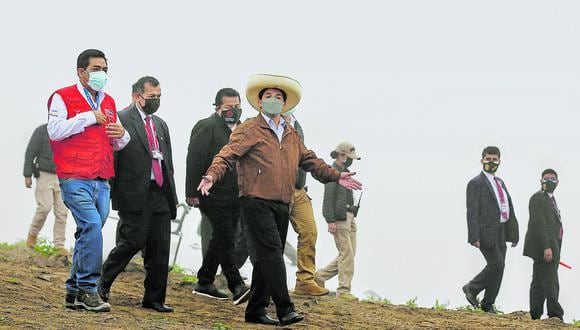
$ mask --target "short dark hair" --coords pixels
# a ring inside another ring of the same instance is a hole
[[[285,91],[278,88],[273,87],[271,88],[265,88],[260,91],[258,95],[260,100],[262,97],[266,90],[271,89],[276,89],[278,90],[282,93],[283,99],[285,102],[287,98],[287,95]]]
[[[501,154],[499,148],[495,146],[489,146],[485,148],[484,149],[482,153],[482,159],[485,158],[486,155],[496,155],[501,158]]]
[[[221,88],[217,93],[215,97],[215,100],[213,105],[217,107],[221,106],[223,103],[223,97],[237,97],[241,101],[240,95],[239,94],[235,89],[231,88]]]
[[[144,92],[144,85],[147,83],[151,84],[152,87],[156,87],[159,86],[159,82],[156,78],[149,76],[145,76],[141,78],[132,86],[132,92],[134,93],[138,93],[140,94]]]
[[[77,59],[77,68],[87,69],[88,66],[91,58],[103,58],[107,64],[107,59],[102,51],[95,49],[88,49],[79,54],[79,55]]]
[[[558,175],[557,173],[554,169],[548,168],[550,169],[545,169],[542,173],[541,177],[542,177],[543,179],[544,175],[549,174],[554,174],[558,179]]]

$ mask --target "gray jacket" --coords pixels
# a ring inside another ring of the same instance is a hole
[[[24,177],[31,177],[34,173],[34,177],[38,177],[38,171],[50,172],[51,173],[56,173],[56,167],[53,161],[53,154],[49,142],[49,138],[47,130],[47,123],[36,128],[30,140],[25,153],[25,158],[23,172]]]
[[[323,205],[323,215],[326,221],[330,223],[337,221],[345,221],[347,216],[347,212],[352,212],[352,208],[354,204],[353,192],[341,186],[334,182],[325,184],[325,187]],[[339,166],[336,162],[331,166],[340,172],[350,172],[347,168]]]

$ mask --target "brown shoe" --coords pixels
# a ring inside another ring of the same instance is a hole
[[[321,288],[325,288],[325,281],[324,281],[318,277],[316,273],[314,277],[314,282]]]
[[[27,239],[26,244],[29,248],[35,248],[37,241],[37,236],[36,236],[29,234]]]
[[[298,282],[298,280],[295,286],[294,293],[294,294],[299,295],[317,296],[321,296],[325,295],[329,293],[329,289],[323,288],[319,286],[315,283],[314,282],[310,283]]]
[[[57,253],[58,256],[70,256],[70,252],[67,249],[63,247],[56,247],[55,249]]]

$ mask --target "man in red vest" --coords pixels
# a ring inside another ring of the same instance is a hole
[[[97,293],[97,281],[100,276],[102,261],[102,247],[103,243],[101,230],[108,216],[109,210],[110,189],[108,180],[114,176],[113,151],[123,149],[130,140],[130,136],[118,121],[115,103],[113,99],[102,91],[107,81],[107,60],[104,53],[95,49],[82,51],[77,60],[77,72],[79,83],[58,90],[52,94],[48,102],[49,117],[47,127],[63,201],[71,211],[77,225],[72,266],[70,277],[66,282],[66,292],[65,307],[75,309],[84,309],[96,312],[110,311],[110,305],[102,301]]]

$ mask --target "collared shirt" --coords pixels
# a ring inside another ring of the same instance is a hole
[[[287,118],[288,119],[287,121],[290,125],[291,127],[295,128],[295,123],[297,120],[294,116],[294,115],[289,116],[291,117],[284,117],[283,115],[283,118]]]
[[[497,201],[498,205],[500,208],[500,222],[503,223],[507,222],[509,218],[509,213],[510,211],[509,206],[508,195],[507,193],[501,184],[500,183],[500,187],[502,190],[504,198],[504,205],[501,204],[500,197],[497,187],[497,184],[495,178],[497,178],[493,175],[484,171],[483,172],[489,181],[490,182],[495,194]],[[502,210],[503,207],[508,218],[505,219],[501,216]]]
[[[276,126],[276,124],[273,119],[268,116],[262,112],[261,114],[268,124],[271,130],[275,133],[278,138],[279,142],[281,142],[286,124],[286,122],[282,115],[281,117],[280,115],[280,122],[278,126]]]
[[[143,125],[147,125],[146,118],[151,116],[143,112],[139,104],[135,102],[135,105],[143,121]],[[157,140],[157,134],[156,130],[155,125],[152,119],[149,122],[151,131],[153,132],[154,138],[156,141],[157,147],[159,144]],[[152,181],[155,181],[155,176],[153,171],[153,167],[152,166],[150,177]],[[162,168],[162,165],[161,160],[157,159],[161,168]]]
[[[50,139],[54,141],[60,141],[76,134],[84,132],[85,128],[97,123],[96,117],[92,111],[80,113],[71,118],[67,119],[68,114],[66,106],[63,99],[59,94],[55,93],[52,98],[49,108],[49,116],[47,128]],[[122,150],[129,142],[131,137],[125,129],[125,133],[121,138],[113,139],[113,150]],[[79,83],[77,85],[79,92],[90,105],[90,103],[84,91],[84,87]],[[104,94],[101,90],[98,95],[99,104],[96,105],[100,110],[100,106],[104,98]]]

